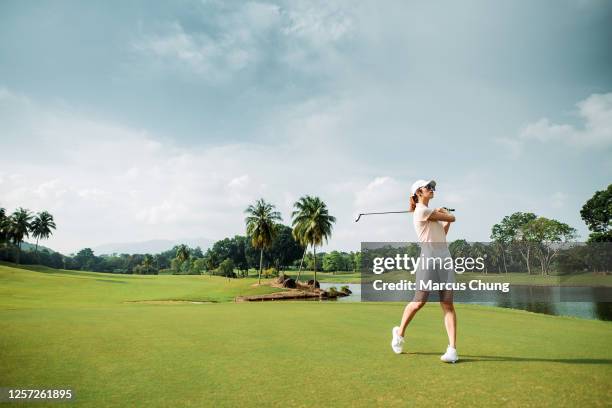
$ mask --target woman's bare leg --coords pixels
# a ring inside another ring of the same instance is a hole
[[[400,326],[400,335],[404,337],[405,330],[407,326],[418,311],[424,306],[426,302],[412,301],[405,308]]]
[[[450,347],[456,348],[456,315],[452,299],[451,301],[441,301],[440,304],[443,310],[444,316],[444,322],[448,337]]]
[[[400,335],[404,336],[406,328],[410,322],[416,314],[427,302],[428,292],[417,291],[414,298],[405,308],[402,318],[400,326]]]

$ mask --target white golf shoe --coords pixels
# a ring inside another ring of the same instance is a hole
[[[400,336],[399,331],[399,326],[397,326],[392,328],[392,336],[391,347],[396,354],[398,354],[402,353],[404,341],[404,337]]]
[[[454,363],[459,360],[456,348],[451,348],[453,347],[448,346],[446,352],[440,357],[441,361],[448,363]]]

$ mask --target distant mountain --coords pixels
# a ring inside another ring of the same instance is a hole
[[[168,250],[179,244],[185,244],[193,248],[199,246],[204,251],[210,247],[211,247],[214,241],[206,238],[185,238],[187,239],[173,240],[165,240],[161,239],[136,242],[122,243],[110,243],[92,247],[92,249],[96,255],[111,254],[115,253],[119,254],[123,253],[134,254],[146,254],[144,253],[155,254]]]
[[[25,241],[21,243],[21,246],[22,250],[27,251],[34,251],[36,247],[36,243],[29,243]],[[57,252],[53,250],[40,244],[38,246],[38,250],[41,251],[44,249],[48,250],[50,252]]]

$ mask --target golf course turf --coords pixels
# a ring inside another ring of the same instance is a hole
[[[276,288],[252,286],[256,279],[229,279],[206,276],[147,276],[68,271],[0,264],[0,386],[20,388],[72,388],[76,400],[66,404],[37,402],[31,406],[130,407],[281,406],[450,406],[609,406],[612,396],[612,323],[536,314],[523,311],[471,305],[457,305],[459,363],[450,365],[438,361],[447,344],[439,305],[428,304],[408,327],[404,354],[395,355],[389,346],[392,326],[398,324],[405,304],[395,303],[302,302],[298,301],[233,303],[234,296],[272,292]],[[175,303],[162,300],[188,300],[208,303]],[[132,301],[159,301],[151,304]]]

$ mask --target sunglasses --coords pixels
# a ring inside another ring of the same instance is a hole
[[[432,184],[428,184],[425,186],[423,187],[431,191],[435,191],[435,186],[430,185]]]

